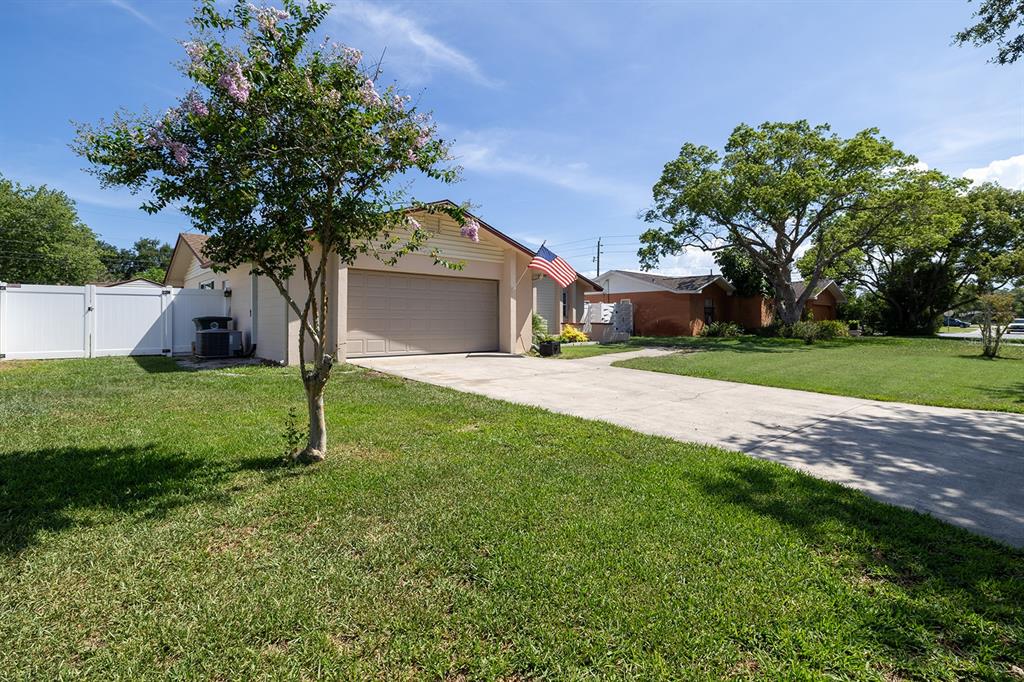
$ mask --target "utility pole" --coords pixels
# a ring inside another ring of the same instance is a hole
[[[596,262],[596,277],[599,277],[601,272],[600,263],[601,254],[602,248],[602,244],[600,236],[597,241],[596,250],[596,256],[595,260]]]

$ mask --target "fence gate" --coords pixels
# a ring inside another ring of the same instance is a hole
[[[226,315],[227,301],[222,291],[128,286],[115,287],[26,285],[13,285],[0,282],[0,359],[36,359],[94,357],[116,355],[154,355],[189,352],[194,334],[192,318],[203,315]]]

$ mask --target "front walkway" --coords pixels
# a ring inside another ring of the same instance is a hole
[[[613,367],[612,361],[667,352],[650,349],[575,360],[546,359],[496,354],[409,356],[358,359],[354,364],[411,379],[613,424],[682,441],[707,443],[776,461],[821,478],[857,488],[880,500],[930,513],[952,523],[1024,547],[1024,415],[890,403]]]

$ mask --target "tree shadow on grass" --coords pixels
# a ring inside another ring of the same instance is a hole
[[[833,341],[820,341],[813,344],[807,344],[799,340],[770,337],[745,336],[738,339],[717,339],[694,337],[642,337],[630,339],[627,344],[638,348],[655,347],[692,351],[746,354],[751,353],[757,354],[802,353],[817,349],[843,349],[849,346],[849,342]]]
[[[733,465],[723,475],[702,482],[703,491],[709,496],[768,517],[797,532],[816,551],[848,574],[852,585],[870,594],[871,608],[861,610],[872,638],[896,660],[905,661],[910,674],[937,647],[974,660],[992,658],[1005,664],[1020,664],[1019,633],[1024,617],[1024,553],[948,525],[925,515],[876,502],[856,491],[775,468]]]
[[[1024,405],[1024,381],[1002,386],[983,385],[974,387],[974,390],[984,393],[995,399],[1009,402],[1020,405]]]
[[[201,359],[185,355],[172,357],[158,356],[130,356],[137,366],[148,373],[154,374],[184,372],[196,372],[226,370],[249,366],[280,366],[260,358],[242,357]]]
[[[172,357],[156,356],[131,356],[132,361],[141,369],[148,373],[155,374],[163,373],[190,372],[197,371],[193,368],[184,366],[177,359]]]
[[[35,544],[40,533],[57,532],[79,525],[88,525],[90,515],[111,512],[143,518],[161,517],[177,507],[204,502],[226,501],[227,494],[219,490],[217,484],[233,472],[219,463],[211,463],[199,457],[165,451],[153,445],[141,445],[116,448],[56,448],[0,454],[0,555],[13,555]]]

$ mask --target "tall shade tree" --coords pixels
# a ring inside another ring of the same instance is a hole
[[[744,250],[734,247],[728,247],[715,253],[714,258],[722,274],[734,287],[736,295],[748,297],[761,295],[770,296],[772,289],[763,272],[754,263]]]
[[[23,186],[0,176],[0,281],[36,284],[78,285],[102,278],[106,272],[96,236],[79,218],[73,201],[63,192],[43,186],[37,187]]]
[[[975,13],[976,23],[957,33],[954,37],[955,42],[961,45],[969,43],[979,47],[994,43],[997,47],[997,53],[990,61],[999,64],[1009,64],[1018,60],[1024,53],[1024,0],[981,0]]]
[[[393,88],[378,89],[379,70],[363,67],[359,50],[338,45],[311,46],[312,36],[329,11],[327,3],[286,0],[283,9],[254,7],[240,0],[230,12],[222,13],[214,0],[206,0],[197,8],[192,39],[184,44],[188,58],[180,68],[193,85],[177,106],[162,116],[117,114],[110,123],[79,126],[77,148],[93,165],[93,172],[107,185],[122,185],[151,194],[142,207],[152,213],[173,205],[190,217],[197,228],[209,236],[204,252],[222,271],[244,265],[273,282],[299,320],[298,351],[309,414],[308,443],[295,457],[304,463],[322,460],[328,447],[322,396],[336,356],[328,346],[329,271],[368,253],[388,263],[425,246],[429,235],[410,215],[403,173],[415,172],[446,183],[457,179],[457,169],[448,165],[448,145],[436,136],[436,125]],[[460,267],[435,250],[430,252],[439,266]],[[458,222],[467,220],[463,209],[449,209]],[[288,284],[296,274],[304,285]]]
[[[877,295],[883,304],[882,317],[887,332],[897,334],[931,334],[937,329],[943,312],[972,302],[978,294],[1002,289],[1024,279],[1024,193],[988,183],[966,189],[968,182],[946,179],[943,191],[933,192],[930,200],[903,213],[891,228],[881,232],[826,273],[831,277],[856,283],[858,287]],[[797,263],[803,273],[813,269],[815,253],[813,248]]]
[[[875,129],[867,129],[846,140],[832,133],[827,125],[812,126],[804,121],[765,123],[756,128],[743,124],[734,129],[721,154],[707,146],[685,143],[676,159],[665,165],[662,176],[653,189],[654,206],[645,213],[646,222],[664,225],[642,233],[639,258],[645,268],[655,267],[660,258],[693,246],[713,253],[731,247],[744,252],[767,279],[773,290],[777,316],[787,325],[799,321],[807,299],[812,295],[823,273],[848,254],[890,226],[907,205],[920,201],[938,179],[915,169],[916,158],[898,150]],[[816,261],[799,296],[790,278],[798,255],[816,244]]]

